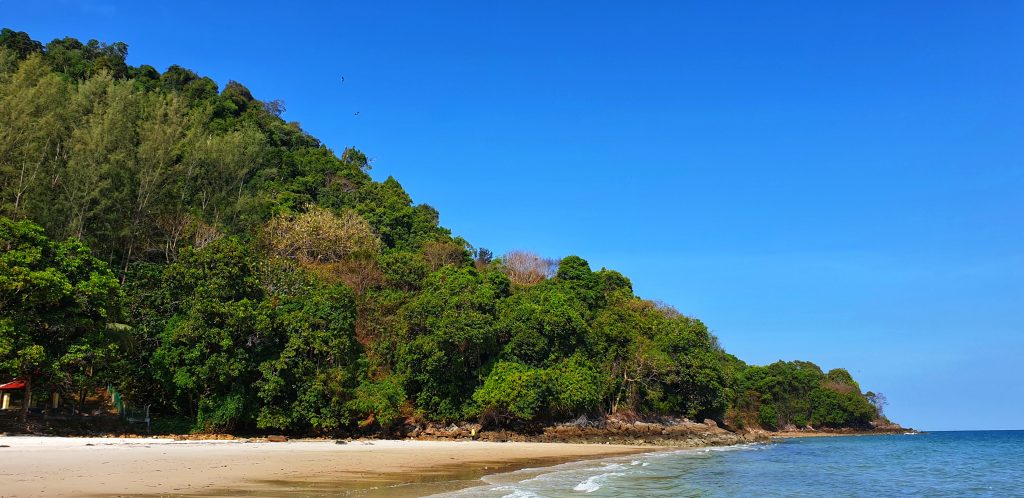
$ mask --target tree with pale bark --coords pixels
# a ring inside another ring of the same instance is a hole
[[[543,257],[535,253],[522,250],[514,250],[505,254],[501,259],[501,266],[502,270],[514,284],[525,286],[535,285],[552,276],[554,271],[558,266],[558,261],[553,259]]]
[[[380,249],[380,241],[366,221],[358,214],[350,210],[344,210],[339,215],[327,209],[316,206],[308,206],[305,213],[294,215],[281,215],[268,222],[264,229],[264,238],[271,252],[278,256],[296,259],[301,263],[323,264],[332,263],[359,256],[376,254]]]

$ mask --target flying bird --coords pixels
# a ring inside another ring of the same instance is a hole
[[[345,81],[345,77],[343,76],[341,76],[341,83],[344,83]]]
[[[356,116],[360,115],[360,111],[357,111],[353,114]]]

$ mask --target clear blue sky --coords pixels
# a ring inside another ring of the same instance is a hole
[[[574,253],[630,276],[639,295],[664,301],[709,323],[727,349],[752,364],[799,358],[851,370],[865,388],[888,394],[892,419],[923,429],[1024,428],[1024,171],[1024,2],[705,2],[452,2],[439,6],[432,2],[149,2],[0,0],[0,23],[45,41],[60,36],[128,42],[130,64],[184,65],[221,83],[238,79],[263,100],[284,99],[291,119],[338,151],[354,144],[374,159],[374,177],[396,176],[417,201],[436,206],[453,232],[498,253],[519,247],[558,257]]]

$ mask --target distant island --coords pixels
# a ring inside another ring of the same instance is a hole
[[[496,255],[440,227],[437,209],[414,202],[395,178],[373,181],[367,156],[353,147],[336,154],[294,122],[283,121],[284,102],[258,100],[239,82],[218,83],[175,64],[162,72],[149,65],[128,66],[126,44],[62,38],[43,44],[24,33],[4,28],[0,36],[0,369],[4,400],[0,431],[64,433],[108,431],[349,437],[361,436],[545,441],[722,444],[765,437],[761,431],[900,431],[884,417],[885,396],[863,391],[848,371],[797,361],[751,366],[724,351],[705,324],[664,304],[635,296],[628,277],[571,255],[553,259],[522,250]]]

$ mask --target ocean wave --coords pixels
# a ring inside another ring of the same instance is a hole
[[[737,445],[706,448],[666,449],[638,455],[615,457],[605,457],[597,459],[569,462],[548,467],[525,468],[510,472],[486,475],[481,478],[481,485],[459,491],[440,494],[434,496],[457,497],[524,498],[542,498],[551,494],[561,496],[565,493],[591,493],[608,486],[607,480],[613,478],[661,472],[666,462],[681,457],[705,458],[712,453],[766,449],[775,445],[760,443],[746,443]]]
[[[543,498],[542,496],[527,490],[519,488],[511,487],[502,487],[498,488],[495,488],[495,491],[512,491],[511,493],[505,494],[500,498]]]
[[[593,466],[594,461],[583,461],[581,462],[572,462],[555,466],[539,470],[548,470],[532,477],[519,481],[520,484],[526,484],[540,482],[548,482],[558,480],[567,476],[582,474],[588,474],[596,472],[603,473],[626,470],[628,468],[624,464],[615,462],[607,463],[599,467]]]
[[[674,450],[570,463],[505,475],[500,482],[446,495],[479,498],[567,498],[575,496],[640,496],[646,498],[675,498],[681,496],[701,496],[711,498],[739,496],[861,496],[866,488],[878,496],[954,495],[959,496],[1024,496],[1024,486],[1020,479],[1019,461],[1024,460],[1024,432],[997,432],[934,433],[919,437],[903,438],[816,438],[760,445],[747,445],[724,448]],[[900,478],[892,480],[894,469],[899,472]]]
[[[699,456],[711,453],[741,451],[761,450],[773,448],[778,443],[743,443],[734,445],[694,448],[689,448],[675,449],[660,451],[644,454],[645,460],[658,460],[666,458],[673,458],[681,456],[690,455]]]
[[[576,485],[573,489],[575,491],[580,491],[588,493],[599,490],[609,478],[626,475],[621,472],[610,472],[592,476]]]

